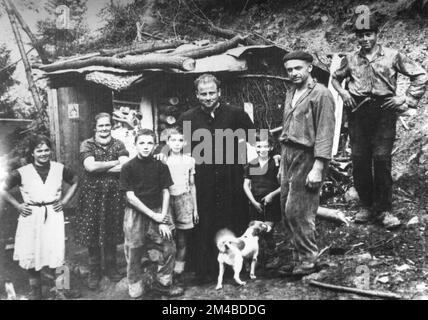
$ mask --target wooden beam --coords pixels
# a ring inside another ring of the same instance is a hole
[[[244,75],[240,75],[236,77],[241,78],[261,78],[270,79],[281,80],[287,82],[291,82],[291,79],[286,77],[272,75],[256,74],[246,74]]]
[[[377,291],[371,290],[365,290],[361,289],[342,286],[334,285],[317,281],[313,280],[312,279],[309,283],[310,285],[318,287],[332,290],[337,291],[353,293],[361,295],[376,297],[383,298],[399,300],[399,299],[403,299],[403,297],[399,295],[394,293]]]
[[[44,71],[48,72],[65,69],[76,69],[91,66],[102,66],[118,68],[129,70],[168,68],[175,68],[187,71],[195,70],[195,62],[192,58],[176,55],[178,56],[172,56],[164,54],[153,54],[139,57],[116,58],[112,57],[93,57],[88,59],[76,61],[67,61],[44,65],[37,65],[36,67]]]
[[[330,74],[328,88],[332,94],[335,102],[335,126],[333,143],[332,152],[332,156],[337,155],[340,139],[341,129],[342,125],[343,109],[343,103],[342,99],[339,94],[335,89],[332,84],[332,76],[334,73],[340,66],[342,59],[338,54],[334,54],[332,58],[330,69]]]
[[[202,25],[202,29],[206,32],[213,35],[221,37],[227,39],[231,39],[236,36],[240,34],[234,30],[222,28],[210,23],[208,23]],[[257,45],[261,43],[258,43],[258,42],[247,37],[246,39],[245,37],[245,44],[248,45]]]
[[[140,44],[131,45],[124,48],[114,49],[106,49],[100,50],[101,55],[111,56],[115,55],[119,56],[123,56],[127,54],[136,54],[152,52],[159,50],[162,50],[176,48],[181,45],[187,43],[187,41],[178,40],[180,41],[167,42],[163,41],[154,41],[146,43]]]
[[[10,9],[16,17],[22,28],[25,31],[29,38],[33,46],[36,50],[42,61],[42,63],[46,64],[50,62],[44,49],[42,44],[41,43],[35,36],[32,32],[28,25],[23,18],[12,1],[8,0],[7,0],[9,7],[10,5]]]
[[[173,56],[179,55],[195,59],[198,59],[213,55],[221,54],[228,50],[236,47],[244,42],[245,38],[239,35],[231,39],[223,42],[218,43],[212,46],[193,49],[188,50],[175,53],[173,52],[169,54]]]
[[[10,0],[3,0],[4,5],[11,24],[12,30],[19,50],[23,61],[26,75],[30,91],[32,95],[36,109],[40,116],[44,113],[42,103],[36,86],[32,76],[32,72],[30,64],[27,56],[24,47],[20,33],[17,25],[16,18],[10,5]],[[37,126],[37,122],[34,120],[33,124],[29,130],[33,129]]]
[[[48,100],[48,111],[49,115],[50,133],[51,142],[53,143],[53,147],[55,151],[55,161],[62,162],[61,155],[60,129],[59,126],[59,117],[57,89],[47,88]]]

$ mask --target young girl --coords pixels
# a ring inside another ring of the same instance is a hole
[[[274,159],[271,155],[273,148],[273,142],[270,137],[267,139],[262,139],[261,135],[257,132],[255,147],[258,157],[245,166],[244,171],[244,183],[243,188],[251,204],[250,211],[250,220],[258,220],[263,221],[272,226],[272,227],[281,220],[280,208],[280,186],[277,177],[279,168],[276,164]],[[275,243],[273,237],[273,230],[264,237],[270,250],[275,250]]]
[[[40,270],[47,265],[51,270],[60,267],[64,264],[65,244],[65,237],[63,207],[73,196],[77,187],[77,176],[69,169],[62,164],[50,161],[51,149],[51,142],[46,136],[38,135],[30,138],[27,160],[28,164],[12,172],[7,180],[5,189],[2,193],[6,200],[16,208],[20,214],[16,233],[13,259],[17,261],[22,268],[28,270],[30,286],[30,300],[42,299],[41,286],[41,277]],[[19,185],[23,200],[20,204],[7,190]],[[62,198],[62,185],[63,181],[71,186]]]
[[[170,187],[170,202],[175,225],[176,225],[176,237],[177,253],[174,271],[178,277],[183,273],[185,266],[185,259],[189,232],[199,220],[197,209],[196,194],[196,188],[194,183],[195,165],[195,160],[191,156],[183,154],[184,138],[183,134],[178,128],[171,128],[167,135],[167,144],[170,150],[167,160],[167,164],[169,168],[174,185]]]

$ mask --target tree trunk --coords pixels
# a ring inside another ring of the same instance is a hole
[[[116,58],[112,57],[95,57],[84,60],[59,62],[47,65],[35,66],[43,71],[50,72],[63,69],[76,69],[95,65],[100,66],[119,68],[127,70],[155,69],[160,68],[162,69],[167,68],[176,68],[185,71],[192,71],[195,67],[195,62],[192,58],[180,56],[172,56],[161,54],[155,54],[139,57]]]
[[[221,37],[227,39],[231,39],[234,37],[238,35],[235,31],[218,27],[212,24],[202,24],[202,29],[206,32],[213,35]],[[256,45],[261,44],[256,41],[249,38],[245,38],[245,44],[248,45]]]
[[[48,60],[47,55],[40,41],[36,38],[27,24],[17,9],[12,1],[8,0],[6,0],[9,6],[12,13],[14,14],[21,26],[28,36],[33,46],[36,50],[41,59],[42,63],[45,64],[50,63],[49,58]]]
[[[37,88],[33,80],[31,67],[27,57],[21,37],[14,14],[9,4],[10,4],[8,0],[3,0],[6,10],[8,16],[11,24],[12,29],[22,58],[29,87],[37,110],[40,115],[44,113],[41,100],[40,99]],[[32,128],[37,124],[33,123]]]
[[[152,52],[159,50],[162,50],[175,48],[188,42],[184,41],[176,41],[172,42],[158,41],[153,41],[153,42],[135,45],[129,46],[124,48],[116,49],[110,49],[100,50],[101,55],[111,56],[116,55],[119,57],[129,54],[138,54]]]
[[[231,39],[214,45],[209,47],[205,47],[196,49],[193,49],[176,53],[173,52],[169,55],[178,55],[187,57],[197,59],[203,58],[208,56],[220,54],[228,50],[236,47],[245,41],[245,38],[239,35],[237,35]]]

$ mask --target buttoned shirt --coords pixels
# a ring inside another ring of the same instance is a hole
[[[309,83],[307,89],[304,93],[297,101],[294,107],[292,107],[292,100],[296,89],[292,89],[286,98],[284,110],[283,123],[283,130],[279,139],[283,143],[289,141],[307,147],[314,147],[314,158],[331,159],[335,124],[335,106],[333,97],[330,91],[323,85],[314,81]]]
[[[358,96],[367,96],[371,95],[378,96],[388,96],[395,95],[396,90],[397,74],[400,73],[410,78],[410,85],[406,92],[406,102],[409,107],[416,107],[419,100],[424,93],[428,80],[427,72],[420,66],[407,57],[396,50],[378,45],[378,49],[374,56],[369,60],[361,50],[349,54],[343,58],[340,68],[332,76],[340,82],[345,78],[349,80],[348,89],[351,94]]]

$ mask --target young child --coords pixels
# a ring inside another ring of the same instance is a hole
[[[65,251],[65,236],[63,206],[71,199],[77,188],[77,177],[70,169],[59,163],[50,160],[51,150],[51,142],[46,136],[36,135],[30,138],[27,159],[28,164],[12,172],[6,181],[5,188],[2,194],[6,200],[18,210],[19,214],[13,259],[19,262],[20,267],[28,271],[30,287],[30,300],[37,300],[42,299],[41,277],[41,269],[45,267],[50,268],[50,273],[54,275],[56,268],[63,266]],[[20,204],[7,190],[19,185],[23,200]],[[74,298],[78,296],[77,292],[69,290],[59,290],[63,293],[56,298]],[[62,197],[62,185],[64,181],[71,186]]]
[[[257,133],[255,147],[258,157],[245,166],[244,171],[244,181],[243,188],[251,204],[250,209],[250,220],[258,220],[263,221],[270,225],[272,229],[265,237],[269,250],[275,250],[275,245],[273,238],[273,228],[275,224],[279,222],[281,218],[280,209],[280,187],[277,176],[279,168],[271,155],[273,148],[273,142],[271,136],[267,139],[262,139],[260,133]]]
[[[138,155],[122,166],[120,177],[120,189],[125,191],[128,204],[125,210],[124,224],[125,244],[125,253],[127,261],[127,273],[129,288],[129,295],[133,298],[139,298],[143,293],[143,282],[141,278],[141,261],[143,254],[147,254],[150,260],[156,264],[156,270],[152,276],[151,292],[169,296],[183,295],[183,288],[173,286],[173,273],[175,261],[176,247],[173,238],[174,225],[169,210],[169,204],[170,196],[168,188],[173,185],[168,166],[153,158],[153,152],[155,145],[156,137],[153,131],[148,129],[141,129],[135,137],[135,144]]]
[[[174,183],[169,189],[171,197],[171,204],[172,214],[176,228],[176,239],[177,253],[174,271],[179,278],[182,274],[185,267],[185,260],[188,242],[189,232],[198,222],[199,218],[197,210],[196,191],[194,182],[195,166],[195,159],[188,155],[183,154],[184,138],[183,133],[177,128],[172,128],[168,130],[167,139],[167,144],[169,148],[169,155],[166,162],[168,166]]]

